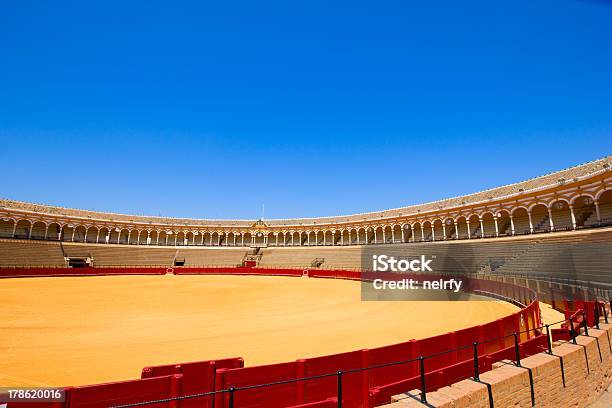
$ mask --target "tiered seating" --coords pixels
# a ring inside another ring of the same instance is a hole
[[[208,248],[186,247],[178,250],[176,256],[179,258],[185,258],[185,266],[193,266],[197,265],[204,266],[236,266],[240,265],[244,256],[248,252],[248,248],[234,248],[230,247],[216,248]]]
[[[347,268],[352,269],[361,267],[361,247],[357,246],[347,246],[343,247],[335,246],[330,246],[326,247],[289,247],[267,248],[262,250],[262,257],[259,266],[264,267],[311,267],[313,260],[317,258],[323,258],[324,262],[320,266],[323,268]]]
[[[86,256],[92,257],[94,266],[127,265],[159,265],[168,266],[172,265],[177,251],[175,248],[166,248],[137,246],[107,245],[64,243],[64,249],[67,256],[81,257]]]
[[[65,262],[61,247],[58,242],[45,242],[24,240],[0,239],[0,265],[5,266],[65,266]]]
[[[587,280],[597,282],[612,283],[612,227],[557,234],[543,234],[491,239],[478,239],[458,241],[412,243],[390,245],[306,247],[269,247],[261,250],[260,267],[283,267],[312,268],[314,259],[324,260],[316,263],[322,268],[371,269],[371,254],[386,254],[401,257],[415,258],[424,255],[435,258],[434,267],[437,273],[471,273],[524,274],[537,276]],[[24,240],[0,239],[0,265],[64,265],[64,253],[70,257],[92,257],[94,266],[127,265],[154,265],[171,266],[176,258],[185,259],[185,266],[235,266],[241,264],[246,248],[216,247],[183,247],[178,249],[173,247],[140,246],[47,242]]]

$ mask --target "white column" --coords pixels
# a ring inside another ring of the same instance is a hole
[[[31,239],[34,223],[31,223],[28,235],[28,239]]]
[[[483,218],[479,218],[479,220],[481,231],[481,238],[484,238],[485,234]]]
[[[551,208],[549,206],[548,210],[549,218],[549,223],[551,231],[554,231],[554,224],[552,214]]]
[[[576,228],[576,220],[573,206],[571,205],[569,206],[570,210],[572,226],[572,229],[575,230]]]
[[[511,231],[511,235],[515,236],[515,228],[513,220],[513,216],[514,215],[510,214]]]
[[[410,226],[411,230],[411,239],[408,241],[413,243],[415,242],[414,227],[413,225]]]
[[[596,215],[598,223],[601,223],[601,218],[599,204],[598,200],[596,200],[595,199],[594,204],[596,211]]]
[[[241,246],[244,246],[244,233],[241,233]]]
[[[443,233],[443,240],[446,240],[446,231],[445,224],[443,221],[442,225]]]
[[[425,240],[424,233],[424,229],[422,225],[421,224],[420,230],[421,228],[421,241],[424,241]]]
[[[497,216],[494,216],[495,232],[495,236],[497,237],[499,236],[499,232],[498,225]]]
[[[218,232],[217,246],[220,246],[220,235]]]
[[[396,240],[395,235],[395,231],[393,227],[392,232],[392,241],[394,244]]]
[[[76,227],[73,227],[71,238],[71,242],[74,242],[74,237],[76,229]]]
[[[147,231],[147,238],[146,242],[148,246],[149,245],[151,244],[151,240],[150,231]]]
[[[530,210],[528,210],[527,213],[528,213],[529,227],[530,233],[533,233],[534,231],[532,220],[532,218]]]
[[[307,245],[310,246],[310,232],[308,232],[307,235]]]
[[[435,229],[433,224],[431,224],[432,236],[432,241],[435,241]]]
[[[374,229],[374,243],[377,243],[377,229]]]
[[[468,239],[471,239],[470,222],[467,218],[466,221],[466,223],[468,235]]]
[[[157,231],[156,238],[156,245],[159,245],[159,239],[160,231]]]
[[[105,236],[105,243],[108,244],[109,244],[110,240],[110,230],[107,230],[107,234]]]
[[[236,235],[234,232],[233,237],[233,246],[236,246]]]
[[[402,243],[405,243],[405,233],[403,225],[401,228]]]
[[[456,235],[455,239],[459,239],[459,235],[458,226],[457,222],[454,221],[455,235]]]

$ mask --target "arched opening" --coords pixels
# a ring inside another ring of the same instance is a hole
[[[218,246],[220,242],[220,237],[219,233],[215,231],[216,232],[212,232],[211,237],[211,245],[214,246]]]
[[[46,228],[46,224],[44,222],[40,221],[35,221],[32,227],[32,231],[31,238],[41,240],[45,239]]]
[[[412,241],[414,237],[413,238],[411,226],[409,224],[405,224],[401,227],[401,231],[403,231],[403,235],[400,235],[401,241],[403,243],[407,243]]]
[[[361,245],[366,244],[366,230],[363,228],[359,228],[357,232],[357,237],[356,244],[360,244]]]
[[[19,220],[17,223],[14,236],[15,236],[15,238],[25,239],[29,238],[31,223],[29,220]]]
[[[424,241],[432,241],[433,239],[433,234],[432,225],[430,221],[425,221],[422,225],[422,231],[424,235]]]
[[[158,245],[159,232],[156,230],[154,230],[150,232],[150,238],[149,242],[146,243],[149,245]]]
[[[495,237],[496,235],[495,220],[494,216],[491,212],[487,212],[482,215],[482,224],[484,229],[483,233],[483,237]]]
[[[421,223],[419,222],[418,222],[414,224],[414,242],[421,242],[425,241],[425,232]]]
[[[85,242],[86,234],[86,227],[81,225],[79,225],[75,227],[74,234],[72,241],[75,242]]]
[[[371,237],[371,241],[373,244],[384,243],[384,236],[383,227],[379,226],[373,228],[373,236]]]
[[[139,230],[135,229],[131,229],[133,230],[129,230],[128,237],[128,244],[135,245],[138,243],[138,236]]]
[[[511,230],[510,213],[506,210],[501,210],[496,214],[497,218],[499,236],[507,236],[512,235]]]
[[[5,238],[9,238],[13,237],[13,229],[15,224],[14,220],[13,220],[9,218],[3,218],[5,219],[0,219],[0,237]]]
[[[512,215],[512,220],[514,227],[514,234],[517,235],[529,234],[530,232],[529,218],[529,214],[527,209],[523,207],[518,207],[513,210]]]
[[[568,202],[564,200],[557,200],[551,204],[550,208],[553,222],[554,230],[560,231],[565,230],[569,230],[573,229],[573,225],[571,215],[571,213]]]
[[[455,227],[454,219],[450,218],[448,218],[444,220],[445,232],[446,234],[444,238],[448,240],[457,239]]]
[[[532,222],[534,232],[546,232],[550,231],[550,222],[549,218],[548,209],[545,204],[538,204],[534,206],[530,210]]]
[[[334,245],[334,240],[335,242],[334,236],[334,232],[333,234],[330,230],[324,232],[324,241],[326,245]]]
[[[168,236],[167,231],[160,231],[158,235],[158,245],[162,246],[166,246],[168,243]]]
[[[49,240],[58,240],[60,239],[60,235],[61,227],[58,223],[52,223],[48,225],[46,233],[46,239]]]
[[[604,226],[612,225],[612,190],[608,190],[601,194],[598,198],[598,206],[601,220],[600,225]]]
[[[589,196],[578,196],[573,199],[572,204],[574,211],[576,223],[576,228],[582,228],[595,225],[597,224],[597,217],[595,205],[593,197]]]
[[[482,230],[479,217],[475,214],[474,214],[469,217],[468,221],[469,221],[468,229],[469,231],[469,235],[471,238],[475,238],[482,237]]]
[[[140,245],[147,245],[147,239],[150,235],[150,232],[146,230],[139,230],[138,234],[137,235],[137,244]]]
[[[252,237],[251,233],[247,232],[243,234],[243,242],[242,240],[243,246],[249,247],[251,246],[253,237]]]
[[[122,229],[120,232],[119,239],[119,243],[122,244],[127,244],[129,243],[129,239],[130,231],[127,229]]]
[[[467,220],[465,216],[461,216],[456,220],[457,226],[457,231],[458,233],[457,238],[460,239],[466,239],[469,237],[468,232],[467,224]]]
[[[372,227],[366,228],[365,233],[365,243],[368,244],[372,244],[374,240],[375,236],[374,231],[375,230]]]
[[[401,233],[402,229],[401,225],[396,224],[391,227],[391,242],[395,243],[399,243],[403,242]]]
[[[390,226],[388,225],[384,227],[383,231],[383,237],[384,241],[383,242],[387,244],[389,243],[393,243],[393,228]]]
[[[358,237],[358,232],[356,229],[353,229],[349,230],[349,240],[348,244],[351,245],[352,245],[356,244]]]
[[[259,231],[254,234],[255,242],[255,246],[264,246],[266,238],[265,237],[264,233],[260,231]]]
[[[115,244],[119,243],[119,239],[120,229],[116,228],[112,228],[110,235],[109,242],[110,243]],[[67,227],[64,227],[64,231],[66,228]],[[65,231],[62,233],[65,234]]]
[[[86,237],[85,238],[85,242],[90,243],[96,243],[96,241],[99,230],[96,226],[92,226],[87,229]]]
[[[75,226],[72,224],[67,224],[63,226],[61,233],[61,240],[65,242],[71,241],[75,233]]]

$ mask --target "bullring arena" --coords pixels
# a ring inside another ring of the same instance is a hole
[[[8,387],[61,387],[64,397],[61,401],[33,403],[9,402],[8,406],[98,407],[117,406],[295,407],[446,406],[585,406],[596,401],[612,379],[612,325],[608,324],[612,257],[612,156],[507,186],[441,201],[380,212],[335,217],[276,220],[203,220],[137,216],[70,209],[6,200],[0,201],[0,295],[3,311],[0,370],[0,385]],[[439,261],[432,274],[440,278],[462,272],[469,301],[361,301],[360,294],[371,273],[363,259],[365,252],[390,250],[415,258],[425,254]]]

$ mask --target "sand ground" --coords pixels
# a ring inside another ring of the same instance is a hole
[[[248,366],[380,346],[425,337],[491,321],[516,311],[516,307],[501,301],[441,302],[360,302],[360,283],[351,281],[300,278],[233,276],[118,276],[114,277],[46,278],[0,279],[0,384],[5,386],[78,385],[138,378],[143,366],[241,356]]]

